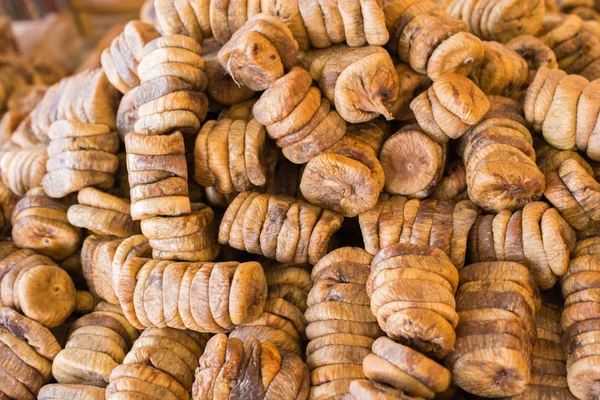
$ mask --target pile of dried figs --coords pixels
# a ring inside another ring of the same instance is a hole
[[[179,400],[461,400],[487,398],[522,400],[598,400],[600,391],[600,0],[146,0],[139,16],[105,37],[83,71],[65,71],[47,61],[19,53],[6,21],[0,21],[0,383],[0,399]]]

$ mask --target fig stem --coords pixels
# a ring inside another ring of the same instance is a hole
[[[242,86],[236,79],[233,73],[232,72],[230,65],[232,61],[233,55],[236,51],[235,49],[234,51],[232,51],[228,59],[227,63],[226,70],[228,73],[232,78],[232,79],[237,86],[240,87]]]
[[[376,99],[371,101],[371,103],[375,106],[374,109],[380,113],[382,115],[389,121],[394,119],[393,115],[392,114],[382,101],[380,97]]]

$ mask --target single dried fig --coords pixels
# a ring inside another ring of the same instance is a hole
[[[356,216],[361,212],[371,208],[376,202],[383,185],[384,176],[383,171],[374,151],[368,145],[349,138],[343,138],[333,146],[316,157],[310,160],[303,172],[300,188],[304,197],[314,204],[328,208],[348,217]],[[346,193],[354,194],[347,197]]]
[[[205,62],[205,70],[208,80],[208,85],[207,92],[211,100],[219,104],[228,106],[243,102],[253,97],[255,92],[247,87],[238,85],[220,64],[216,52],[202,56]]]
[[[529,69],[527,83],[529,84],[534,78],[538,69],[545,67],[552,69],[558,68],[556,57],[552,49],[539,39],[531,35],[521,35],[511,39],[505,44],[524,58],[528,65]]]
[[[81,239],[81,231],[68,222],[66,209],[65,205],[44,195],[42,196],[32,195],[24,198],[17,204],[13,212],[12,221],[12,238],[19,247],[32,249],[55,260],[62,260],[72,255],[78,249]]]
[[[392,118],[388,109],[398,97],[398,77],[389,54],[380,47],[369,46],[356,49],[349,48],[336,52],[335,56],[328,59],[324,65],[319,84],[326,98],[331,102],[346,121],[354,123],[365,122],[382,115],[388,119]],[[375,76],[368,72],[377,70],[381,72]],[[360,88],[356,86],[356,82],[361,82]]]
[[[447,73],[436,80],[426,93],[422,93],[419,97],[425,97],[429,99],[416,99],[411,103],[411,107],[421,127],[431,136],[435,138],[444,138],[443,142],[447,141],[444,135],[453,139],[457,139],[466,133],[469,128],[481,120],[489,109],[489,101],[483,92],[469,80],[459,75]],[[423,102],[428,102],[429,106],[422,109],[418,107]]]
[[[132,220],[129,211],[129,204],[124,200],[92,188],[88,188],[79,192],[78,199],[79,203],[70,207],[67,213],[67,218],[71,224],[88,229],[97,234],[114,235],[122,237],[127,237],[139,232],[139,228],[136,223]]]
[[[379,159],[385,173],[385,188],[390,193],[404,195],[410,197],[423,198],[429,195],[434,189],[443,172],[446,155],[446,147],[437,143],[415,126],[411,125],[400,130],[384,142]],[[418,149],[418,153],[414,152]]]
[[[258,14],[248,20],[242,28],[234,33],[230,40],[219,50],[218,57],[222,66],[232,77],[235,82],[239,82],[252,90],[258,91],[268,88],[273,82],[284,74],[284,70],[293,66],[298,50],[298,44],[292,35],[290,29],[275,18],[264,14]],[[259,71],[261,76],[256,75]]]

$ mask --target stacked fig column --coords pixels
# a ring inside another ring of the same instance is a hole
[[[185,138],[194,136],[199,131],[201,123],[205,118],[208,104],[206,96],[207,78],[204,72],[204,62],[200,56],[201,46],[191,38],[179,34],[155,39],[146,45],[138,69],[140,84],[134,101],[138,111],[138,119],[134,126],[135,132],[128,134],[125,139],[131,200],[131,213],[134,220],[141,220],[142,233],[150,240],[154,258],[193,261],[211,261],[218,252],[212,213],[207,214],[204,206],[190,203],[188,192],[188,170],[185,152]]]

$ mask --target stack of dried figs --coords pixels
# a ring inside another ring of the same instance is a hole
[[[87,124],[63,119],[53,122],[48,131],[48,135],[51,140],[47,150],[49,157],[46,163],[46,174],[41,182],[45,190],[51,197],[60,198],[89,186],[93,186],[105,189],[111,188],[114,183],[114,175],[118,167],[118,158],[116,154],[119,147],[119,143],[116,132],[111,132],[109,125],[97,124]],[[62,185],[55,183],[60,181]]]
[[[306,348],[306,361],[311,373],[311,381],[310,398],[342,398],[349,390],[351,383],[354,379],[365,379],[364,363],[369,354],[375,338],[383,335],[370,308],[370,300],[366,290],[366,284],[372,256],[362,249],[355,247],[342,247],[331,252],[324,257],[313,267],[312,274],[313,286],[309,294],[305,318],[307,322],[306,335],[310,341]]]
[[[202,354],[208,338],[200,333],[166,328],[148,328],[142,332],[134,342],[131,349],[127,354],[120,365],[116,365],[110,372],[109,383],[106,389],[106,399],[135,399],[158,398],[189,399],[194,381],[194,372],[199,364],[199,359]]]
[[[115,30],[83,71],[70,74],[37,57],[19,54],[8,28],[0,21],[0,193],[0,399],[217,400],[396,400],[501,398],[519,400],[597,400],[600,394],[600,2],[589,0],[146,0],[139,17]]]
[[[264,256],[282,262],[299,264],[308,262],[314,264],[326,254],[332,237],[340,228],[344,219],[341,215],[327,209],[322,209],[298,199],[286,196],[269,194],[262,194],[246,191],[239,194],[228,207],[222,219],[219,231],[219,242],[237,249]]]
[[[115,367],[123,362],[125,356],[140,334],[124,316],[120,307],[103,302],[97,305],[93,311],[74,321],[70,327],[71,331],[63,349],[56,356],[52,365],[52,374],[57,382],[65,384],[81,384],[104,387],[108,384],[110,374]]]
[[[295,354],[280,351],[275,345],[268,341],[262,342],[256,339],[242,340],[238,338],[227,337],[223,334],[217,334],[209,340],[199,361],[199,365],[196,369],[192,395],[194,399],[201,399],[212,400],[232,398],[267,399],[271,400],[284,399],[304,399],[308,397],[310,385],[310,380],[308,370],[303,360]]]
[[[456,342],[453,350],[446,359],[446,364],[451,371],[455,383],[466,391],[479,394],[485,397],[496,397],[515,396],[521,394],[531,382],[532,348],[538,339],[535,324],[535,315],[541,303],[539,292],[531,273],[521,264],[509,262],[483,262],[467,265],[460,273],[460,284],[456,297],[456,304],[459,320],[456,330]],[[482,363],[486,363],[485,368],[481,368]]]
[[[304,314],[308,307],[309,292],[312,286],[309,264],[285,264],[267,261],[265,265],[265,273],[267,284],[268,295],[263,312],[258,319],[238,326],[230,333],[230,338],[239,338],[245,340],[258,336],[276,345],[281,351],[292,352],[299,355],[303,354],[302,345],[305,338],[305,329]]]

